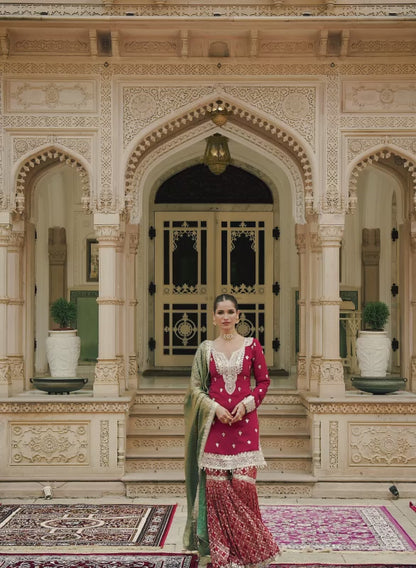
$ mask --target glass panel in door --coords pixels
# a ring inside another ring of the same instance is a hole
[[[210,311],[209,301],[213,286],[213,277],[208,272],[209,260],[213,257],[212,239],[214,224],[214,214],[165,212],[156,214],[156,233],[155,266],[156,283],[155,306],[155,366],[185,366],[190,365],[197,346],[208,337],[208,326],[207,315]]]
[[[273,357],[271,348],[273,332],[273,300],[272,287],[273,269],[272,246],[272,213],[217,213],[217,222],[219,237],[217,241],[217,258],[221,259],[220,273],[217,279],[217,291],[225,293],[230,293],[234,295],[239,303],[240,313],[240,319],[237,329],[242,336],[256,336],[264,347],[267,363],[273,365]]]

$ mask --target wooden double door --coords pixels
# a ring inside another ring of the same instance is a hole
[[[191,366],[195,350],[201,341],[216,337],[212,321],[213,301],[218,294],[231,293],[238,299],[241,314],[237,330],[244,336],[256,336],[264,347],[268,364],[272,365],[273,307],[273,246],[272,242],[273,216],[271,212],[159,212],[155,213],[156,232],[155,245],[155,277],[156,291],[154,296],[155,316],[155,366]]]

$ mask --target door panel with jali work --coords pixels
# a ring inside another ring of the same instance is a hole
[[[266,357],[270,365],[273,328],[273,305],[272,284],[273,268],[272,245],[272,213],[200,212],[196,213],[158,212],[156,216],[155,263],[156,284],[155,305],[155,366],[175,366],[190,365],[197,346],[205,339],[214,337],[211,314],[214,297],[219,293],[230,293],[235,295],[239,303],[241,315],[238,330],[243,336],[256,336],[265,347]]]

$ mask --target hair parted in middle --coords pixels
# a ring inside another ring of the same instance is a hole
[[[214,314],[220,302],[228,301],[232,302],[237,312],[238,310],[238,303],[236,299],[233,295],[225,293],[226,294],[221,294],[216,297],[214,301]]]

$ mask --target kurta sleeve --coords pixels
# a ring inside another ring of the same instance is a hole
[[[209,385],[209,368],[210,342],[203,342],[198,349],[193,362],[190,385],[186,394],[184,406],[185,432],[185,478],[187,501],[187,521],[184,534],[184,545],[187,550],[198,550],[202,556],[209,553],[208,533],[206,524],[204,472],[200,470],[199,461],[204,448],[211,424],[214,418],[217,405],[208,395]]]
[[[246,397],[243,401],[247,411],[250,412],[256,409],[261,403],[266,395],[270,382],[269,374],[262,347],[258,341],[255,338],[251,346],[252,350],[252,359],[253,371],[256,384],[250,396]]]

